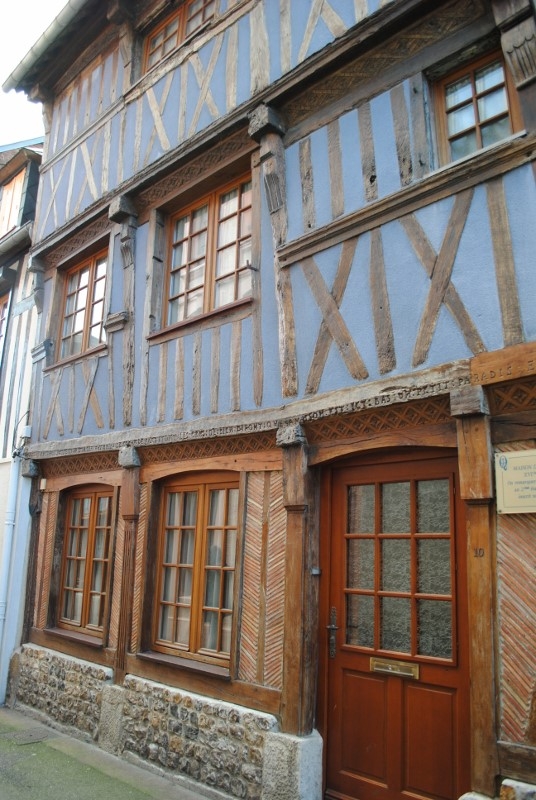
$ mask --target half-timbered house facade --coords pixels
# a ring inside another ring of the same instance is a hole
[[[534,484],[536,435],[535,188],[536,11],[531,0],[108,0],[72,0],[5,83],[44,101],[47,131],[32,255],[34,285],[43,298],[42,326],[35,351],[31,442],[27,445],[40,502],[34,525],[35,560],[29,586],[31,625],[12,668],[12,700],[92,737],[100,746],[158,766],[205,791],[266,800],[457,798],[466,792],[520,794],[536,782],[536,621]]]
[[[36,140],[0,146],[0,705],[5,702],[11,654],[20,642],[25,605],[26,573],[31,525],[28,507],[36,496],[35,490],[32,497],[31,465],[23,459],[23,445],[29,437],[32,368],[31,351],[36,339],[38,323],[38,311],[28,268],[43,140]]]

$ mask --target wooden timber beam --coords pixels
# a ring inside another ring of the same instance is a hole
[[[451,413],[457,420],[458,452],[461,496],[465,503],[465,512],[467,536],[467,578],[469,626],[469,649],[471,684],[470,695],[471,731],[471,789],[493,797],[495,793],[495,779],[499,772],[496,723],[495,656],[494,627],[494,594],[495,546],[491,510],[493,498],[492,463],[492,452],[489,420],[484,393],[481,387],[467,386],[451,393]]]

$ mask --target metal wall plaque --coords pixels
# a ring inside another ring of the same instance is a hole
[[[495,471],[498,514],[536,513],[536,449],[513,452],[495,454]]]
[[[419,679],[419,664],[411,662],[407,662],[389,659],[384,659],[375,657],[371,657],[370,662],[370,670],[376,672],[414,679]]]

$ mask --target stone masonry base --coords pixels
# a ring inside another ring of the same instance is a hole
[[[138,764],[143,763],[209,797],[229,797],[250,800],[321,800],[322,740],[316,732],[307,737],[296,737],[281,733],[274,716],[187,692],[130,675],[126,676],[123,686],[113,685],[113,670],[33,645],[24,645],[11,662],[10,705],[24,706],[53,724],[64,727],[108,751]]]

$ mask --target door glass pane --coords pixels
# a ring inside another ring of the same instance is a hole
[[[372,648],[374,645],[374,597],[370,596],[354,595],[347,595],[346,602],[346,644]]]
[[[390,539],[382,541],[382,570],[381,588],[383,591],[398,592],[409,592],[411,588],[411,584],[410,543],[409,539]]]
[[[375,544],[373,539],[349,539],[347,542],[347,588],[356,589],[374,589],[374,562]]]
[[[450,529],[450,485],[448,479],[439,479],[427,481],[419,481],[417,487],[417,530],[421,533],[448,533]]]
[[[405,598],[399,598],[383,597],[381,601],[381,648],[387,650],[409,653],[411,652],[411,609],[410,600]]]
[[[347,531],[350,533],[374,533],[375,488],[374,485],[360,485],[348,487],[348,510]]]
[[[450,539],[426,539],[418,542],[418,591],[427,594],[443,594],[450,595],[451,589]]]
[[[443,658],[452,658],[452,613],[450,601],[420,600],[418,604],[418,654]]]
[[[382,485],[382,532],[389,533],[409,532],[410,528],[410,486],[409,482],[402,482],[400,483],[388,483]]]

